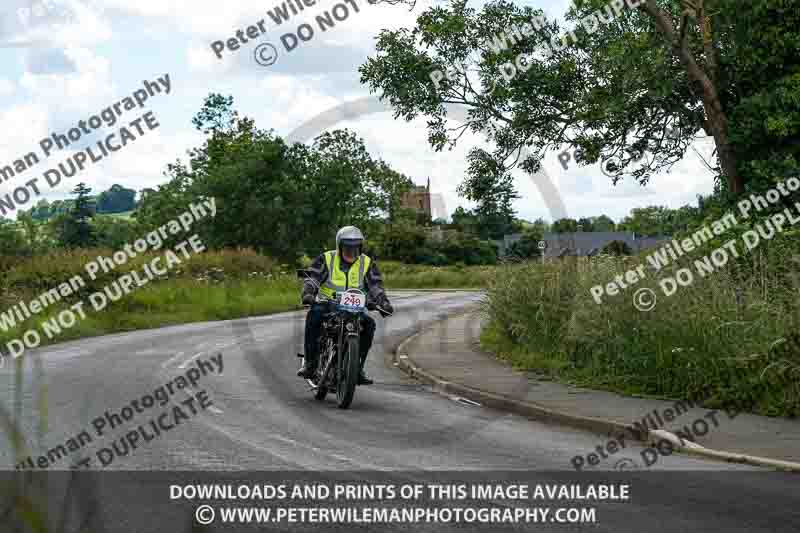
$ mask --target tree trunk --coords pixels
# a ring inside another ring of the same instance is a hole
[[[717,73],[712,71],[710,76],[698,65],[688,46],[687,34],[689,21],[689,11],[684,9],[677,40],[676,31],[668,14],[658,7],[655,0],[648,0],[643,4],[639,5],[639,9],[655,20],[657,29],[667,37],[672,46],[672,53],[676,53],[686,68],[691,80],[700,84],[702,88],[702,99],[706,115],[709,132],[714,139],[722,172],[726,177],[729,191],[738,196],[744,192],[744,184],[742,176],[737,172],[737,158],[729,138],[728,118],[722,107],[714,80],[718,79]],[[695,0],[691,2],[685,2],[684,6],[697,14],[703,30],[706,51],[712,51],[709,63],[712,69],[717,65],[713,51],[713,46],[708,40],[708,23],[704,12],[702,0]]]

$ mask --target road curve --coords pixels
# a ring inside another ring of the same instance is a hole
[[[73,341],[33,352],[25,358],[25,372],[18,392],[12,364],[0,369],[0,404],[16,418],[34,459],[85,430],[91,432],[93,421],[107,410],[115,413],[200,364],[210,365],[213,357],[222,357],[223,373],[210,372],[197,380],[197,388],[174,389],[173,404],[203,390],[212,404],[104,467],[97,464],[96,451],[121,435],[114,432],[51,464],[51,469],[64,469],[84,458],[94,457],[92,467],[105,470],[214,471],[246,472],[258,470],[348,472],[360,470],[414,472],[422,470],[459,471],[528,471],[545,480],[557,477],[556,471],[575,474],[570,462],[575,455],[585,455],[604,442],[604,437],[568,428],[542,424],[439,395],[406,375],[392,365],[392,351],[404,338],[432,321],[476,303],[481,297],[476,293],[395,293],[395,315],[384,321],[375,315],[379,327],[367,367],[376,384],[358,388],[350,410],[337,409],[333,396],[319,403],[295,374],[302,342],[303,312],[292,312],[247,319],[186,325]],[[706,531],[778,531],[800,521],[796,510],[798,477],[758,473],[749,468],[676,455],[662,459],[646,473],[636,473],[647,488],[647,497],[620,507],[593,529],[621,531],[671,531],[692,529]],[[681,471],[682,489],[659,494],[659,476],[670,474],[662,471]],[[0,469],[13,469],[16,463],[8,439],[0,439]],[[641,448],[631,442],[629,450],[599,468],[623,468],[625,458],[638,458]],[[43,391],[48,428],[40,427]],[[136,424],[152,418],[147,412],[137,415]],[[673,530],[668,525],[679,518],[681,527]],[[16,393],[21,392],[21,402],[15,406]]]

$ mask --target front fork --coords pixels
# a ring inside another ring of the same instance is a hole
[[[359,338],[361,331],[361,315],[359,314],[344,320],[343,319],[339,332],[339,341],[337,347],[337,361],[340,361],[339,357],[345,348],[346,344],[346,339],[353,337]]]
[[[338,334],[338,341],[336,345],[336,353],[331,355],[327,360],[324,368],[320,374],[321,378],[321,383],[324,382],[335,360],[338,362],[340,353],[341,354],[345,344],[344,340],[349,337],[360,337],[360,327],[361,317],[359,314],[355,319],[343,320],[340,326]],[[352,330],[348,331],[347,325],[352,324]]]

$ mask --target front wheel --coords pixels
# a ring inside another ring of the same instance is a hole
[[[336,389],[339,408],[345,409],[349,407],[353,399],[360,369],[359,337],[353,336],[346,339],[338,361],[338,383]]]
[[[322,375],[322,370],[327,367],[327,362],[333,355],[333,348],[331,340],[327,340],[323,344],[321,341],[320,360],[318,364],[317,375],[317,387],[314,395],[316,400],[324,400],[328,391],[327,380],[327,376]]]

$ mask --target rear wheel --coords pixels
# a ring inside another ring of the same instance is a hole
[[[339,354],[338,366],[337,394],[338,406],[344,409],[349,407],[353,399],[355,390],[357,384],[360,367],[359,338],[355,336],[346,338],[343,346],[342,353]]]

